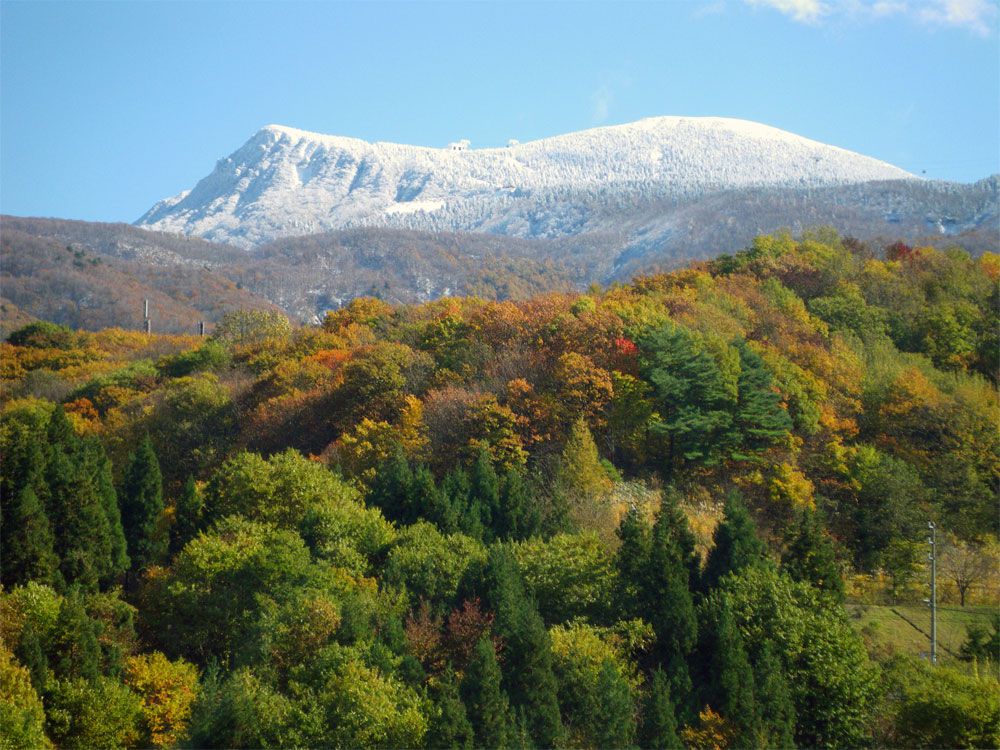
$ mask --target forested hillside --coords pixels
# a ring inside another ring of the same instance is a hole
[[[369,296],[355,299],[316,326],[296,327],[274,309],[225,314],[209,338],[155,335],[112,329],[87,333],[40,321],[23,326],[1,344],[0,733],[12,747],[530,747],[549,748],[995,747],[1000,745],[999,620],[982,615],[997,608],[999,256],[894,244],[877,252],[827,231],[758,237],[746,250],[681,270],[580,293],[550,293],[515,302],[464,297],[396,307]],[[926,596],[927,522],[937,524],[940,602],[981,621],[934,667],[856,616],[862,607],[911,605]]]

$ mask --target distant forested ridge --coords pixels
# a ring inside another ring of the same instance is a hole
[[[792,747],[997,747],[1000,737],[998,581],[998,384],[1000,256],[895,243],[877,248],[821,230],[759,236],[743,251],[678,270],[579,292],[548,292],[512,302],[460,296],[397,306],[371,296],[355,298],[314,325],[297,326],[271,305],[221,312],[209,337],[109,329],[87,332],[40,320],[20,324],[0,346],[0,736],[9,747],[759,748]],[[975,624],[932,666],[878,618],[927,597],[927,522],[937,527],[939,602]]]

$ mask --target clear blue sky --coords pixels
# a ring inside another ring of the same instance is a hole
[[[191,186],[268,122],[359,138],[434,145],[468,137],[476,148],[664,114],[729,116],[756,120],[882,159],[927,177],[971,181],[1000,170],[1000,65],[996,0],[722,0],[718,2],[497,4],[403,3],[25,3],[3,0],[0,14],[0,212],[108,221],[133,221],[156,201]]]

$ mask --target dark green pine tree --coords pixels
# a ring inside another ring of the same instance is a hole
[[[85,469],[92,480],[108,523],[108,541],[110,552],[102,577],[102,583],[110,584],[119,579],[130,567],[127,545],[121,517],[117,493],[114,486],[111,463],[102,444],[95,438],[90,438],[82,442]],[[165,546],[166,540],[164,535],[161,544]]]
[[[750,454],[764,449],[787,436],[792,427],[792,422],[774,386],[772,377],[762,358],[745,343],[741,341],[736,344],[739,355],[741,368],[737,384],[738,404],[734,423],[739,434],[739,441],[734,450],[734,459],[748,458]]]
[[[471,488],[468,473],[460,467],[456,467],[445,476],[441,484],[440,489],[450,508],[448,512],[458,519],[459,531],[475,539],[482,539],[484,531],[478,508],[471,501]]]
[[[499,480],[495,470],[488,450],[483,448],[479,452],[472,466],[469,477],[470,489],[470,504],[478,508],[478,516],[484,530],[484,541],[489,542],[496,538],[497,532],[495,526],[500,516],[500,489]]]
[[[830,595],[838,602],[844,602],[844,586],[837,560],[833,542],[825,532],[819,514],[815,511],[806,508],[801,514],[788,542],[782,558],[782,568],[794,580],[807,582],[822,591]]]
[[[754,676],[740,633],[735,624],[731,610],[723,597],[713,596],[703,602],[700,608],[700,632],[697,662],[701,665],[702,673],[699,680],[702,700],[728,720],[736,731],[736,736],[731,746],[739,750],[757,747],[761,730],[760,707],[755,698],[754,687]]]
[[[496,523],[498,534],[501,538],[515,540],[525,540],[539,533],[541,526],[541,517],[540,508],[522,471],[512,467],[503,472],[500,484],[500,507]]]
[[[688,660],[697,643],[697,618],[689,582],[689,572],[684,560],[675,517],[670,513],[661,511],[652,530],[648,563],[642,579],[641,601],[640,610],[645,613],[644,617],[653,627],[656,639],[650,653],[654,666],[661,666],[668,675],[679,717],[686,721],[696,713],[688,664]]]
[[[393,455],[381,464],[372,483],[369,495],[369,503],[381,509],[387,518],[401,524],[411,524],[417,520],[417,516],[410,505],[411,488],[413,481],[413,474],[410,466],[401,450],[396,450]]]
[[[651,531],[647,522],[641,517],[636,509],[632,508],[624,515],[616,533],[620,541],[619,547],[615,557],[616,577],[615,600],[623,619],[634,619],[643,617],[646,613],[643,607],[642,597],[646,572],[648,568],[651,542]]]
[[[492,642],[485,635],[475,646],[461,684],[461,696],[466,709],[467,716],[473,728],[476,748],[508,748],[511,732],[511,715],[508,699],[501,686],[501,673]]]
[[[55,551],[60,560],[60,571],[67,584],[77,583],[87,590],[96,590],[100,581],[107,580],[112,572],[114,561],[112,541],[107,512],[97,484],[97,468],[73,432],[61,408],[57,407],[49,423],[49,445],[46,458],[45,481],[48,488],[48,513],[55,541]]]
[[[765,640],[759,645],[753,665],[755,692],[760,711],[761,733],[759,747],[790,749],[795,747],[794,739],[796,720],[796,714],[787,679],[779,659],[769,641]]]
[[[660,668],[653,670],[648,694],[643,706],[639,738],[640,746],[646,750],[679,750],[682,746],[677,734],[677,724],[674,705],[670,696],[669,681],[666,675]]]
[[[202,529],[203,508],[204,502],[193,476],[188,476],[180,495],[176,501],[174,522],[170,530],[169,553],[176,554]]]
[[[438,488],[431,470],[425,466],[419,466],[414,470],[410,488],[409,505],[419,517],[432,521],[443,533],[453,533],[458,530],[457,519],[448,500]]]
[[[41,694],[45,691],[49,681],[48,650],[48,634],[44,632],[36,617],[27,617],[25,621],[14,649],[14,653],[20,663],[29,670],[31,682],[36,691]]]
[[[701,577],[701,561],[696,549],[696,538],[691,530],[686,517],[680,505],[681,495],[674,487],[668,487],[663,494],[661,504],[660,515],[665,518],[678,547],[681,559],[688,573],[689,588],[692,592],[697,591]]]
[[[59,560],[54,551],[54,539],[46,513],[31,483],[27,483],[11,500],[3,499],[2,536],[0,550],[0,579],[5,587],[20,585],[33,581],[58,588],[62,585],[59,570]]]
[[[94,679],[99,675],[101,654],[97,634],[97,624],[87,614],[79,590],[75,588],[63,598],[53,630],[49,651],[49,663],[55,677],[62,679],[83,678],[89,680]]]
[[[504,686],[514,708],[523,710],[532,739],[540,747],[554,747],[563,735],[558,699],[558,686],[553,669],[550,637],[534,602],[526,593],[515,561],[510,551],[502,546],[496,545],[490,549],[482,574],[478,593],[481,599],[495,614],[494,630],[504,641]]]
[[[161,561],[165,555],[167,539],[158,533],[164,508],[162,489],[162,478],[159,463],[148,434],[130,458],[123,476],[120,496],[122,524],[133,569],[140,570]]]
[[[643,338],[639,345],[643,355],[640,361],[642,375],[653,387],[656,403],[661,419],[651,424],[652,431],[666,439],[665,470],[669,473],[686,463],[714,464],[724,455],[735,439],[733,421],[734,399],[716,360],[694,334],[680,326],[666,325]]]
[[[444,750],[450,748],[460,748],[470,750],[474,745],[475,736],[460,696],[454,673],[449,667],[440,677],[431,691],[432,699],[435,707],[425,739],[425,746],[430,750]]]
[[[702,581],[702,588],[706,591],[714,588],[725,575],[738,572],[765,559],[764,546],[757,536],[755,526],[747,510],[737,492],[733,491],[727,496],[723,520],[716,529],[713,537],[714,545],[708,556]]]
[[[632,747],[635,738],[636,728],[632,696],[628,685],[611,660],[605,660],[598,675],[597,691],[598,707],[598,723],[597,747],[605,749],[618,749]]]

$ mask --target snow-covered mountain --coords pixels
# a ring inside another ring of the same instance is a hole
[[[727,118],[657,117],[619,126],[604,127],[498,148],[470,149],[466,140],[437,149],[316,134],[273,124],[262,129],[237,151],[218,162],[214,171],[190,190],[156,204],[135,223],[150,229],[187,234],[247,247],[278,238],[360,226],[377,226],[444,231],[482,231],[528,238],[558,237],[617,228],[635,206],[687,200],[718,191],[760,187],[817,188],[887,180],[914,179],[913,175],[884,162],[757,123]]]

